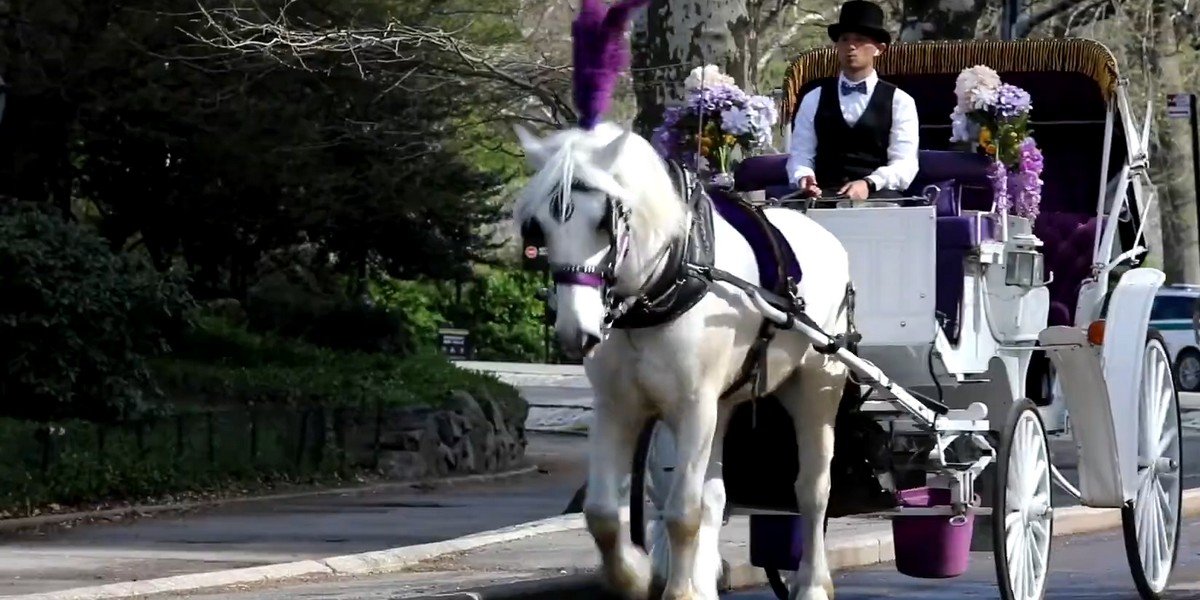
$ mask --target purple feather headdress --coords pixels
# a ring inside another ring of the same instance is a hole
[[[630,53],[624,39],[626,25],[633,10],[649,2],[649,0],[621,0],[606,10],[601,0],[582,0],[579,14],[573,24],[574,98],[579,115],[579,125],[585,129],[592,129],[608,109],[618,76],[628,63]]]

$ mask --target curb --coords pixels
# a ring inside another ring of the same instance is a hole
[[[569,597],[573,600],[618,600],[616,596],[606,590],[596,573],[588,573],[503,584],[432,595],[400,597],[404,600],[554,600]],[[831,541],[826,549],[830,570],[837,571],[894,561],[894,548],[890,531],[880,534],[867,534]],[[1100,532],[1121,526],[1120,510],[1073,506],[1055,511],[1053,537]],[[751,565],[747,557],[729,565],[721,592],[764,586],[768,584],[762,568]],[[1200,487],[1184,490],[1181,512],[1184,519],[1200,515]]]
[[[256,495],[193,501],[170,504],[136,505],[118,508],[41,515],[0,520],[0,533],[4,533],[46,526],[52,526],[74,521],[145,515],[259,502],[277,501],[337,494],[370,492],[404,488],[432,486],[448,486],[499,481],[536,473],[538,468],[535,464],[504,472],[477,474],[453,477],[379,483],[357,486],[349,486],[265,495]]]
[[[329,558],[194,574],[41,593],[6,597],[15,600],[90,600],[137,597],[168,592],[183,592],[241,584],[276,582],[311,575],[354,575],[375,574],[401,570],[431,558],[539,535],[585,529],[584,517],[580,514],[570,514],[540,520],[444,541]],[[408,597],[412,600],[547,600],[568,597],[580,600],[609,600],[615,597],[606,591],[594,572],[501,584],[442,594]],[[827,549],[829,566],[834,571],[894,561],[891,531],[877,534],[865,534],[832,541]],[[1108,530],[1121,525],[1120,510],[1073,506],[1056,510],[1053,536],[1057,537]],[[763,570],[750,564],[747,557],[729,564],[725,588],[736,589],[767,585]],[[1200,515],[1200,488],[1184,490],[1182,510],[1184,519]]]
[[[585,527],[583,515],[573,514],[539,520],[444,541],[328,558],[192,574],[39,593],[3,597],[15,600],[90,600],[139,597],[156,594],[185,592],[236,585],[283,581],[299,577],[318,575],[326,576],[376,574],[399,570],[429,559],[494,544],[519,540],[533,536],[581,529]],[[537,580],[522,583],[542,583]]]

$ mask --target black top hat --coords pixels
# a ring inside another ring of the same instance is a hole
[[[884,13],[880,6],[867,0],[849,0],[842,5],[838,22],[828,26],[828,32],[831,39],[836,41],[842,33],[849,31],[864,34],[881,43],[891,43],[891,35],[884,27]]]

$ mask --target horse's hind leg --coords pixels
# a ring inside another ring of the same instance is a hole
[[[589,473],[584,511],[588,529],[601,554],[602,568],[607,583],[618,593],[627,598],[642,600],[648,598],[651,578],[650,562],[646,554],[632,543],[629,533],[629,498],[627,481],[631,471],[637,437],[644,423],[644,413],[633,408],[639,405],[627,401],[616,407],[611,399],[598,395],[594,408],[594,419],[590,429],[591,454],[589,464]]]
[[[799,474],[796,484],[798,506],[804,518],[802,536],[805,546],[804,554],[791,586],[791,600],[832,600],[834,592],[826,556],[824,526],[831,486],[830,469],[834,446],[834,428],[838,408],[846,380],[846,367],[835,359],[809,350],[801,366],[777,392],[777,396],[792,415],[799,449]]]

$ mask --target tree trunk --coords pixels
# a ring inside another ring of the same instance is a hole
[[[987,4],[987,0],[903,0],[903,23],[899,38],[904,41],[957,39],[973,39],[976,35],[978,24]]]
[[[1190,137],[1186,120],[1159,118],[1157,125],[1152,131],[1150,154],[1153,169],[1152,177],[1158,189],[1158,202],[1162,235],[1162,267],[1168,283],[1200,283],[1200,251],[1197,233],[1196,194],[1192,180],[1190,154]],[[1184,82],[1182,61],[1187,50],[1176,50],[1175,31],[1168,24],[1174,9],[1169,0],[1156,0],[1153,21],[1144,31],[1153,31],[1154,41],[1141,47],[1147,54],[1150,73],[1151,88],[1148,92],[1158,106],[1162,106],[1168,93],[1185,91],[1188,85]],[[1160,108],[1156,113],[1163,116],[1164,111]]]
[[[745,0],[708,0],[701,2],[678,0],[652,0],[645,11],[638,11],[633,30],[633,60],[635,95],[639,108],[634,127],[639,134],[649,137],[654,127],[661,123],[664,108],[682,102],[684,81],[692,69],[707,64],[714,64],[733,77],[739,86],[745,86],[752,66],[744,52],[753,42]]]

